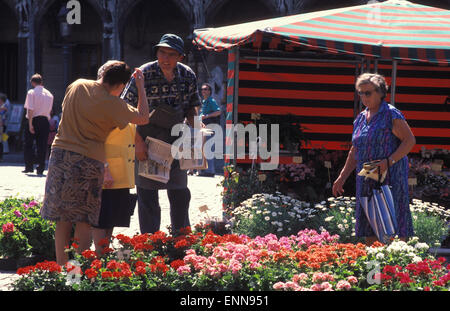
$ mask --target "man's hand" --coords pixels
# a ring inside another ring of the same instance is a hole
[[[31,134],[35,134],[35,132],[34,128],[32,124],[29,125],[29,130]]]
[[[147,148],[147,146],[145,142],[141,139],[142,140],[136,140],[135,149],[135,153],[137,160],[142,161],[144,161],[148,159]]]

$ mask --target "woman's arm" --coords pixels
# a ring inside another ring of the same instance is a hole
[[[144,77],[142,71],[137,67],[133,75],[135,79],[136,84],[138,91],[138,106],[137,104],[138,114],[131,120],[130,124],[131,123],[139,125],[144,125],[149,123],[149,106],[147,102],[147,98],[144,83]]]
[[[356,150],[354,146],[352,146],[347,157],[345,164],[343,168],[340,173],[339,177],[336,180],[333,185],[332,191],[334,196],[341,195],[344,193],[343,184],[344,186],[345,182],[352,172],[355,170],[356,166],[356,161],[355,154]]]
[[[393,119],[393,127],[392,131],[395,136],[400,139],[401,143],[397,149],[389,156],[389,166],[391,166],[396,162],[403,158],[409,153],[416,143],[415,137],[406,121],[401,119]],[[387,161],[381,161],[380,166],[382,172],[386,171],[387,167]]]

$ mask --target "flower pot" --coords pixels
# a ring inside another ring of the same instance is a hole
[[[16,271],[17,269],[17,259],[11,258],[0,258],[0,271]]]
[[[29,256],[31,257],[10,258],[0,258],[0,271],[13,271],[15,272],[18,268],[27,267],[25,266],[35,265],[38,261],[36,257],[37,256]]]
[[[16,262],[16,269],[28,266],[34,265],[39,261],[37,257],[33,255],[34,256],[27,257],[23,257],[19,258]]]

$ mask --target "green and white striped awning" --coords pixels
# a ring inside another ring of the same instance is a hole
[[[411,2],[399,0],[392,0],[383,2],[277,18],[217,28],[199,29],[194,31],[194,43],[200,48],[217,51],[227,50],[238,46],[266,50],[278,50],[293,51],[297,49],[310,49],[339,54],[340,53],[387,59],[394,59],[406,61],[419,61],[443,64],[447,65],[450,61],[450,11],[438,8],[415,4]]]

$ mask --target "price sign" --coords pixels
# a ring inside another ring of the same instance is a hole
[[[417,184],[417,178],[413,177],[415,178],[408,178],[408,185],[411,186],[416,186]]]
[[[293,158],[293,163],[301,164],[303,161],[302,157],[300,156],[296,156],[294,157]]]
[[[325,161],[324,164],[325,167],[331,169],[331,161]]]
[[[259,181],[263,182],[267,179],[267,175],[265,174],[259,174],[258,177]]]

